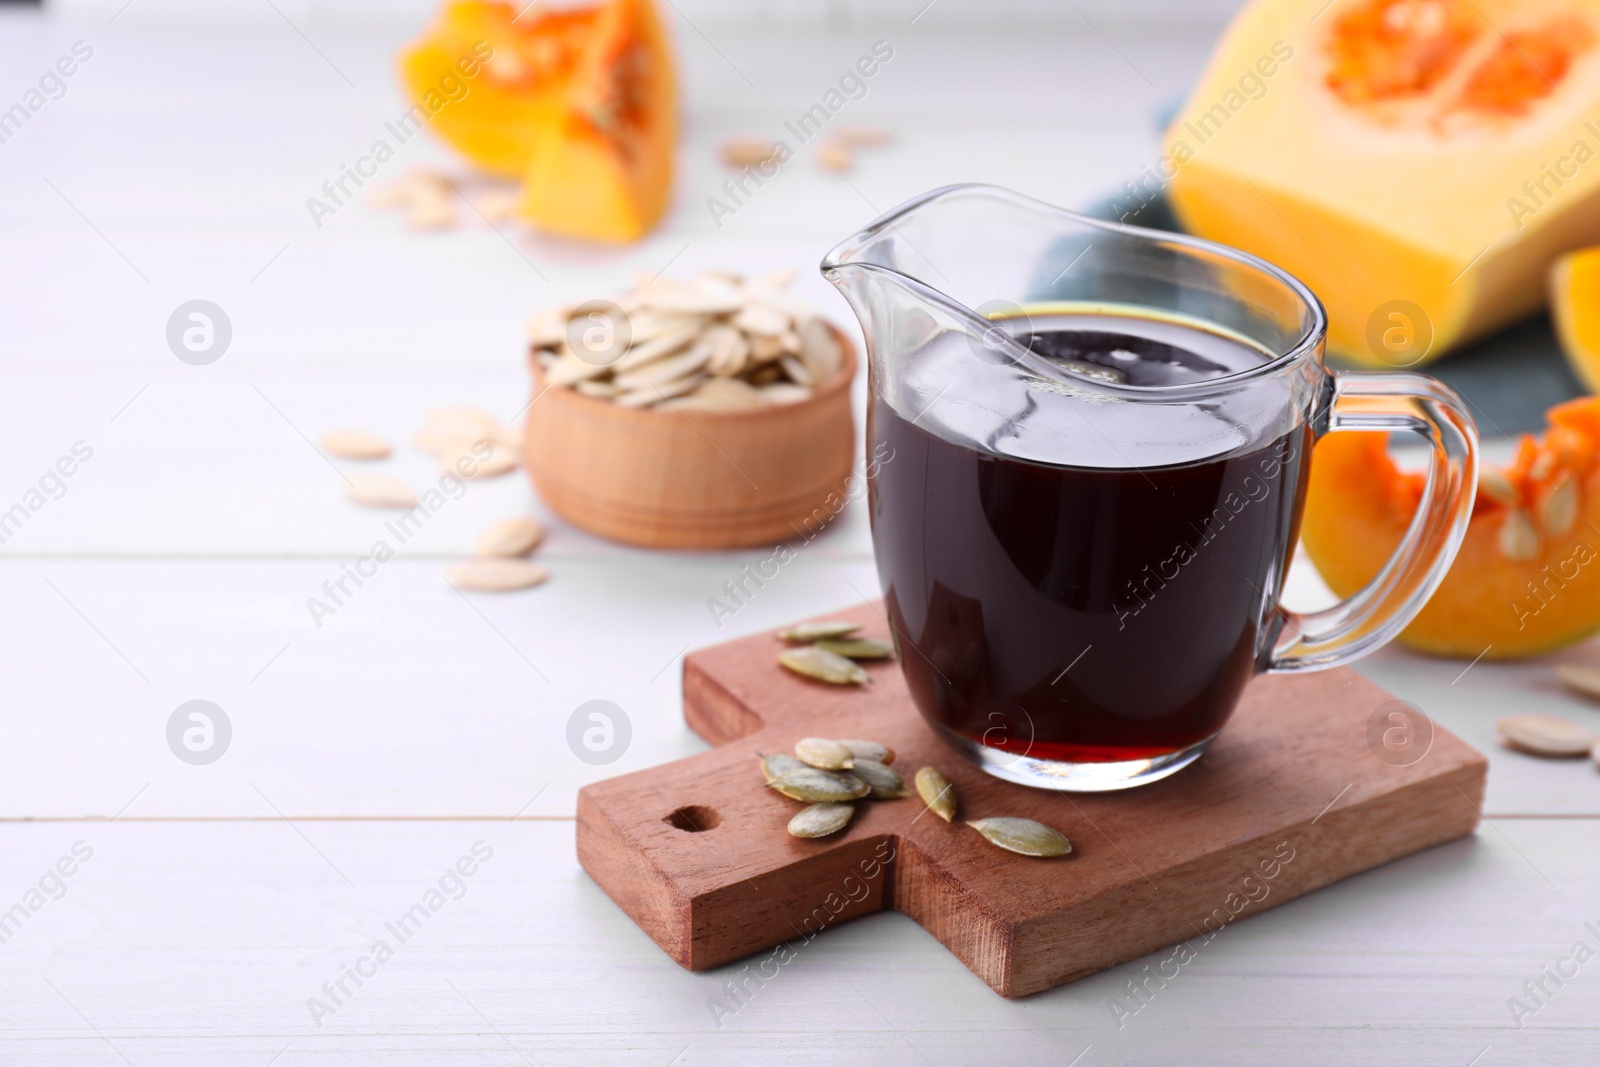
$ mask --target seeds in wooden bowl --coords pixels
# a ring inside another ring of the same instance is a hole
[[[382,438],[364,431],[342,430],[325,433],[320,440],[323,450],[336,457],[354,460],[374,460],[388,457],[392,451],[390,444]]]
[[[567,387],[618,406],[697,412],[728,412],[795,403],[810,398],[815,387],[837,375],[845,357],[837,336],[814,311],[785,292],[795,273],[783,270],[751,279],[712,270],[687,281],[639,276],[635,288],[613,298],[540,311],[528,322],[528,337],[542,370],[545,387]]]
[[[818,802],[810,805],[798,813],[788,822],[787,830],[793,836],[803,838],[818,838],[830,835],[844,828],[853,816],[855,809],[853,804],[845,802]]]
[[[918,770],[913,778],[917,792],[929,810],[947,822],[952,822],[956,811],[956,796],[953,786],[941,772],[929,765]]]
[[[475,591],[496,592],[519,590],[542,584],[548,577],[548,572],[542,567],[522,559],[478,559],[456,564],[446,568],[446,576],[456,587]]]
[[[793,672],[814,679],[836,685],[865,684],[871,681],[870,675],[852,660],[811,646],[785,649],[778,657],[781,665]]]
[[[1073,850],[1070,841],[1056,830],[1034,820],[1017,817],[991,817],[968,821],[967,825],[978,831],[990,843],[1008,851],[1029,857],[1049,858],[1067,855]]]
[[[527,556],[538,546],[544,535],[543,527],[534,519],[525,517],[497,521],[484,529],[478,536],[475,543],[475,554],[482,558],[513,558]]]
[[[401,479],[392,476],[379,474],[355,474],[349,476],[345,487],[347,498],[366,507],[408,509],[417,506],[418,496],[413,487]]]
[[[1599,739],[1592,731],[1570,721],[1554,716],[1538,714],[1529,714],[1509,717],[1499,721],[1497,727],[1503,740],[1508,746],[1528,754],[1550,758],[1580,757],[1588,754]]]
[[[768,783],[769,787],[792,799],[808,803],[849,801],[867,796],[871,790],[866,782],[848,773],[822,770],[808,767],[779,775]]]
[[[809,766],[826,770],[848,770],[854,765],[854,756],[850,748],[837,741],[813,737],[800,739],[795,746],[795,755]]]

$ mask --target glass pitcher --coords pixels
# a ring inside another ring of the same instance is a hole
[[[1476,489],[1477,431],[1457,394],[1423,374],[1333,372],[1322,365],[1326,318],[1317,298],[1298,280],[1256,257],[1202,240],[1094,219],[991,186],[961,185],[935,190],[896,209],[831,250],[821,266],[861,319],[869,357],[869,504],[877,565],[900,664],[919,712],[958,750],[997,777],[1076,792],[1120,789],[1164,778],[1197,759],[1219,732],[1256,673],[1316,670],[1343,665],[1386,643],[1414,617],[1443,578],[1465,533]],[[1427,481],[1416,516],[1393,557],[1364,590],[1326,610],[1297,614],[1279,603],[1299,528],[1313,444],[1322,434],[1348,430],[1415,431],[1431,444]]]

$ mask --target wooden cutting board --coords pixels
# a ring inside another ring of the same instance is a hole
[[[590,785],[578,794],[577,852],[584,869],[673,959],[693,970],[715,967],[787,942],[801,942],[857,916],[890,907],[912,917],[1004,997],[1032,994],[1186,940],[1207,939],[1224,926],[1358,872],[1473,832],[1480,814],[1488,764],[1479,753],[1447,732],[1412,714],[1408,741],[1406,709],[1380,688],[1347,670],[1258,678],[1220,737],[1196,764],[1159,783],[1116,793],[1064,794],[1005,783],[966,763],[935,736],[912,706],[896,663],[873,664],[871,686],[841,689],[797,677],[776,665],[781,643],[769,632],[704,649],[685,657],[683,690],[687,723],[715,748],[676,762]],[[800,805],[764,787],[755,752],[788,752],[802,736],[866,738],[889,744],[907,781],[921,765],[938,766],[956,786],[961,808],[953,826],[927,812],[917,798],[864,804],[846,831],[822,840],[793,839],[784,828]],[[994,815],[1028,816],[1058,828],[1073,841],[1074,854],[1055,860],[1028,859],[998,850],[959,820]],[[865,635],[888,639],[879,604],[830,615],[862,622]]]

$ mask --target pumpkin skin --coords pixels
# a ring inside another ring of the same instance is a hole
[[[1600,248],[1591,248],[1565,255],[1552,267],[1550,279],[1550,300],[1553,321],[1565,355],[1573,370],[1592,392],[1600,392]]]
[[[555,116],[543,126],[526,171],[518,215],[542,229],[571,236],[614,242],[633,241],[653,227],[666,210],[671,186],[677,117],[675,75],[661,23],[650,0],[610,0],[601,10],[589,42]]]
[[[1600,398],[1586,397],[1551,408],[1544,437],[1524,436],[1511,466],[1484,470],[1466,537],[1442,585],[1397,640],[1419,652],[1463,658],[1515,659],[1560,649],[1600,630]],[[1389,455],[1384,433],[1341,432],[1325,436],[1315,447],[1302,530],[1303,544],[1326,583],[1343,598],[1367,584],[1392,554],[1417,508],[1425,478],[1421,472],[1401,471]],[[1515,537],[1511,524],[1532,537]]]
[[[1195,91],[1167,132],[1159,175],[1180,221],[1191,233],[1258,254],[1307,282],[1328,309],[1330,351],[1371,366],[1416,366],[1539,309],[1546,299],[1545,273],[1560,253],[1600,243],[1600,0],[1336,0],[1323,12],[1327,0],[1252,0],[1236,18]]]

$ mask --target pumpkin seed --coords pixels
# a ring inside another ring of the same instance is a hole
[[[1586,755],[1600,738],[1580,725],[1559,717],[1539,714],[1528,714],[1509,717],[1498,721],[1497,726],[1502,738],[1509,747],[1534,755],[1551,758],[1573,757]]]
[[[1514,506],[1519,503],[1518,493],[1506,470],[1497,466],[1484,465],[1479,467],[1478,486],[1479,493],[1503,505]]]
[[[744,381],[736,378],[715,377],[702,383],[692,395],[693,399],[706,401],[721,410],[748,410],[760,406],[762,399],[761,392]]]
[[[852,169],[854,162],[854,156],[850,146],[838,140],[831,140],[824,143],[817,148],[815,156],[817,163],[822,169],[835,173],[845,173]]]
[[[820,802],[812,804],[795,815],[789,822],[787,828],[790,835],[801,838],[818,838],[830,835],[844,828],[852,818],[855,808],[854,804],[842,802]]]
[[[808,737],[800,740],[795,746],[795,753],[798,758],[810,766],[826,770],[845,770],[853,767],[854,759],[852,751],[840,742],[822,738]]]
[[[829,328],[819,317],[809,316],[799,325],[798,332],[801,344],[801,359],[817,383],[828,381],[842,366],[842,351],[838,342]]]
[[[406,509],[415,507],[418,502],[417,494],[409,484],[393,476],[377,474],[358,474],[350,476],[345,488],[347,497],[357,503],[368,507]]]
[[[777,406],[801,402],[810,398],[814,394],[810,387],[789,382],[777,382],[762,386],[758,390],[761,403]]]
[[[1559,485],[1545,497],[1540,506],[1541,523],[1548,534],[1560,536],[1571,530],[1577,521],[1579,513],[1579,496],[1577,480],[1569,477],[1563,479]]]
[[[839,743],[849,748],[856,759],[875,761],[886,765],[893,763],[895,756],[894,750],[888,746],[871,741],[852,739],[840,739]]]
[[[822,649],[853,660],[879,660],[893,657],[893,647],[887,643],[867,638],[825,639],[815,642],[812,647]]]
[[[761,763],[765,781],[770,783],[779,777],[790,773],[808,768],[809,765],[794,757],[783,754],[767,754],[758,752],[757,756]]]
[[[519,590],[542,584],[548,578],[548,572],[538,565],[519,559],[483,559],[468,561],[445,568],[447,579],[456,587],[477,591],[497,592]]]
[[[863,684],[871,681],[870,675],[852,660],[812,646],[785,649],[778,657],[781,665],[793,672],[821,681],[836,685]]]
[[[1540,540],[1538,531],[1527,512],[1515,507],[1507,512],[1499,532],[1498,546],[1502,556],[1511,561],[1525,561],[1535,558],[1539,552]]]
[[[532,518],[518,518],[498,521],[485,528],[479,535],[475,543],[476,556],[488,558],[510,558],[526,556],[543,540],[544,532],[540,524]]]
[[[810,374],[803,362],[793,355],[783,355],[779,361],[780,365],[790,381],[803,386],[810,386],[814,384]]]
[[[458,453],[446,453],[440,457],[441,471],[453,471],[470,480],[478,480],[502,476],[519,467],[520,457],[516,450],[499,445],[491,445],[486,457],[469,449]]]
[[[816,769],[808,766],[776,776],[768,783],[769,787],[792,799],[808,803],[849,801],[866,796],[872,791],[866,782],[848,773]]]
[[[580,381],[600,376],[610,370],[610,365],[602,363],[592,363],[579,358],[569,351],[564,351],[556,363],[545,373],[545,383],[550,386],[571,386]]]
[[[454,205],[447,200],[413,199],[407,208],[406,221],[408,228],[421,231],[431,231],[452,228],[457,224],[458,218]]]
[[[700,331],[699,321],[692,321],[633,347],[608,366],[619,374],[672,355],[692,342]]]
[[[892,132],[886,128],[867,125],[845,125],[838,129],[837,136],[840,141],[853,146],[870,147],[878,147],[891,143],[894,136]]]
[[[871,789],[871,798],[876,799],[896,799],[908,797],[912,795],[899,774],[884,763],[857,757],[853,762],[850,773],[866,782]]]
[[[692,374],[686,377],[657,384],[651,384],[640,386],[632,390],[620,393],[613,401],[616,405],[623,407],[644,407],[666,401],[693,391],[704,379],[704,375]]]
[[[1558,678],[1570,688],[1582,694],[1600,700],[1600,670],[1570,665],[1562,665],[1557,668]]]
[[[984,819],[971,820],[966,823],[976,830],[987,840],[998,847],[1021,855],[1041,858],[1060,857],[1073,851],[1070,841],[1056,830],[1034,820],[1017,817],[992,817]]]
[[[736,169],[763,164],[774,158],[779,153],[776,143],[762,138],[749,136],[737,136],[724,141],[720,147],[721,156],[724,163]]]
[[[793,644],[807,644],[821,640],[845,637],[861,629],[861,625],[837,620],[827,620],[800,624],[779,632],[778,637]]]
[[[916,772],[914,779],[917,792],[929,810],[947,822],[952,822],[955,814],[957,805],[955,792],[953,786],[943,774],[931,766],[925,766]]]
[[[619,390],[630,391],[652,385],[662,385],[699,370],[705,365],[711,354],[709,348],[702,344],[696,344],[681,354],[658,360],[624,373],[617,373],[613,379]]]
[[[340,458],[356,460],[372,460],[386,458],[391,454],[392,450],[388,442],[377,436],[360,431],[332,431],[321,436],[321,445],[325,451]]]
[[[750,335],[777,338],[790,328],[790,316],[766,301],[748,303],[733,317],[732,324]]]

